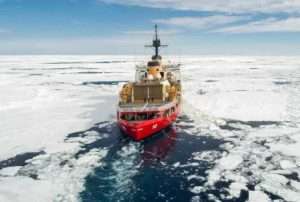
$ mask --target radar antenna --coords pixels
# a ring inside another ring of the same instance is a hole
[[[155,48],[155,55],[152,56],[153,61],[154,60],[159,59],[159,60],[163,58],[159,55],[159,48],[162,47],[166,47],[169,45],[162,45],[160,39],[158,37],[158,27],[156,23],[155,28],[155,37],[152,43],[152,45],[147,45],[144,47],[151,47]]]

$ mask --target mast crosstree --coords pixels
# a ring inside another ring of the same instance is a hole
[[[158,36],[158,27],[156,23],[155,28],[155,37],[152,43],[152,45],[147,45],[144,47],[149,47],[153,48],[151,47],[155,48],[155,55],[152,56],[153,61],[154,60],[159,59],[159,60],[163,58],[159,55],[159,51],[160,47],[166,47],[169,45],[162,45],[160,40]]]

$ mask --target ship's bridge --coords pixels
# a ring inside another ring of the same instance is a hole
[[[161,66],[161,62],[157,60],[151,60],[153,61],[149,61],[147,64],[148,67],[152,67]]]

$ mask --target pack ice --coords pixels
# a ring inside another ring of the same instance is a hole
[[[86,130],[92,127],[114,123],[118,91],[124,81],[133,80],[135,63],[143,61],[143,57],[125,56],[48,56],[0,56],[0,201],[80,201],[79,193],[84,189],[84,179],[98,166],[102,164],[101,159],[106,156],[109,148],[96,148],[84,153],[80,153],[83,146],[110,135],[106,132],[100,133]],[[193,131],[202,130],[198,135],[207,134],[225,141],[221,151],[192,153],[190,157],[202,161],[210,161],[215,165],[208,169],[205,178],[195,173],[188,179],[205,181],[204,185],[199,187],[192,184],[187,188],[195,195],[192,201],[201,201],[201,194],[217,189],[224,194],[220,197],[210,193],[209,200],[214,201],[226,201],[235,199],[246,193],[247,201],[300,201],[300,151],[300,60],[296,57],[285,57],[195,56],[182,56],[178,59],[182,66],[182,75],[184,95],[183,113],[195,121],[194,128],[186,129]],[[219,183],[226,185],[220,188]],[[73,135],[72,139],[66,138]]]

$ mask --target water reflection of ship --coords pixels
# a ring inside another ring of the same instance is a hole
[[[144,148],[142,154],[143,164],[147,165],[151,164],[156,163],[166,158],[166,157],[171,151],[174,147],[176,143],[177,136],[176,132],[176,128],[171,126],[163,130],[158,134],[149,139],[144,141]]]

